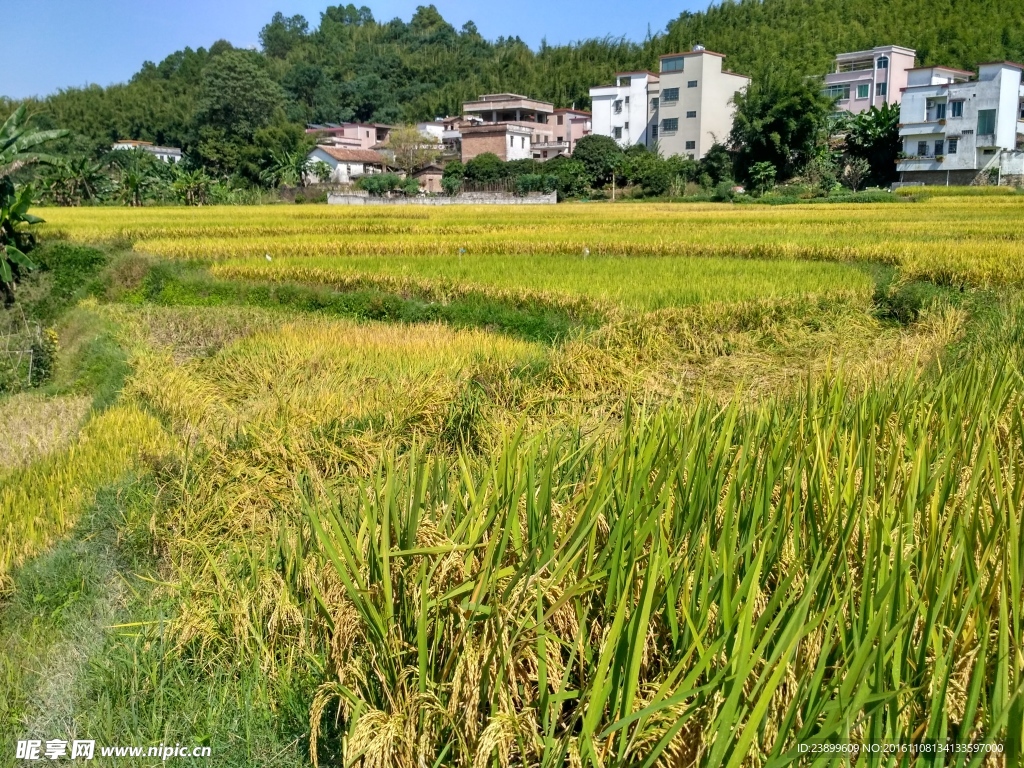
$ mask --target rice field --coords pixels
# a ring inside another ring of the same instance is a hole
[[[374,768],[780,767],[790,765],[1018,765],[1024,757],[1024,313],[1020,195],[987,195],[868,205],[566,205],[544,210],[296,207],[45,211],[49,236],[102,246],[112,256],[64,327],[54,398],[84,398],[113,347],[126,369],[116,399],[0,474],[0,579],[21,614],[0,604],[0,694],[0,733],[28,734],[48,706],[34,689],[19,632],[60,644],[73,638],[33,605],[51,604],[37,574],[65,541],[95,548],[98,534],[75,528],[91,504],[105,510],[113,542],[103,561],[123,588],[60,708],[67,735],[97,733],[112,743],[210,743],[218,764]],[[558,336],[513,332],[493,318],[523,306],[540,315],[594,311],[596,320]],[[910,744],[919,752],[857,753],[872,744]],[[475,315],[432,312],[477,296]],[[426,306],[420,321],[379,308]]]

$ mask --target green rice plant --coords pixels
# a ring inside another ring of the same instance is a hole
[[[1020,758],[1024,658],[1020,655],[1023,558],[1019,544],[1024,483],[1017,373],[981,365],[934,384],[894,380],[857,396],[839,380],[799,397],[752,409],[701,402],[683,410],[628,414],[622,426],[587,439],[578,433],[527,440],[520,432],[506,436],[505,449],[479,464],[464,455],[452,460],[415,452],[386,459],[353,499],[336,500],[305,494],[311,538],[283,548],[284,561],[323,556],[344,588],[331,597],[295,581],[290,586],[308,617],[324,616],[330,625],[332,670],[311,707],[314,738],[325,718],[338,717],[343,761],[361,766],[530,764],[553,765],[785,765],[800,759],[799,744],[943,741],[1003,743],[1011,761]],[[984,755],[949,761],[977,766]]]
[[[124,473],[147,457],[154,458],[167,448],[166,438],[158,422],[138,409],[126,406],[113,408],[92,418],[69,447],[24,467],[8,470],[0,475],[0,579],[6,579],[10,570],[30,556],[46,548],[74,525],[85,504],[89,503],[98,487],[115,481]]]

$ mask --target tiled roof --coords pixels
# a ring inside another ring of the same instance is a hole
[[[366,163],[385,164],[385,158],[379,153],[373,150],[357,149],[348,149],[322,145],[318,145],[316,149],[320,150],[334,159],[340,162],[351,162]]]

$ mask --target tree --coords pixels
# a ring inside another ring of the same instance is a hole
[[[172,191],[177,199],[186,205],[193,206],[205,205],[209,200],[213,181],[203,169],[187,170],[183,168],[176,168],[174,181],[171,186]]]
[[[272,18],[271,22],[262,28],[259,37],[263,51],[266,55],[277,58],[285,58],[291,50],[297,46],[308,33],[308,22],[302,15],[286,17],[280,12],[276,12]]]
[[[394,166],[408,175],[424,166],[437,161],[441,156],[441,146],[430,137],[423,135],[414,125],[403,125],[392,128],[387,143],[387,147],[393,155],[393,162]]]
[[[762,194],[772,188],[775,182],[777,171],[774,165],[766,161],[762,161],[754,164],[750,169],[748,175],[751,186],[757,192]]]
[[[843,171],[842,178],[842,183],[855,192],[857,192],[863,181],[868,175],[871,169],[867,160],[859,157],[850,158]]]
[[[496,154],[488,152],[479,154],[468,161],[465,165],[465,171],[464,178],[469,181],[480,183],[491,183],[507,177],[508,173],[505,163]]]
[[[572,159],[580,161],[586,170],[589,184],[594,187],[601,187],[611,182],[616,169],[623,158],[623,152],[621,148],[611,137],[594,134],[583,137],[577,142],[572,154]]]
[[[87,157],[74,157],[54,163],[42,181],[49,198],[53,203],[62,206],[78,206],[84,201],[94,201],[109,188],[109,181],[106,171],[106,163],[102,161],[95,161]]]
[[[740,180],[749,182],[751,170],[756,163],[767,162],[774,166],[781,181],[787,180],[804,168],[823,139],[823,129],[832,110],[832,103],[821,94],[818,82],[792,73],[773,71],[761,78],[754,80],[746,92],[738,93],[735,98],[736,109],[730,142],[736,149],[735,169]]]
[[[714,187],[722,183],[733,179],[733,157],[723,144],[714,143],[698,164],[696,177],[702,179],[702,185],[706,187]]]
[[[868,183],[879,186],[885,186],[896,178],[896,161],[901,148],[901,142],[898,128],[900,108],[895,104],[885,104],[881,108],[873,107],[869,110],[854,116],[849,120],[846,138],[846,151],[850,158],[864,160],[869,168],[866,177]]]
[[[275,110],[283,104],[283,92],[266,71],[259,56],[251,52],[233,50],[216,57],[204,70],[194,121],[199,128],[206,127],[225,132],[229,136],[244,141],[252,138],[258,129],[271,123]]]
[[[121,203],[133,207],[141,207],[161,181],[157,166],[159,162],[150,154],[139,148],[114,152],[114,163],[119,170],[118,179],[118,189]]]
[[[272,186],[297,186],[304,185],[307,173],[310,165],[307,154],[303,152],[277,152],[271,151],[271,165],[260,175],[263,181]]]

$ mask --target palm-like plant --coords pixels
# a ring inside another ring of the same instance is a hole
[[[95,200],[109,181],[105,172],[105,163],[81,156],[64,162],[55,163],[51,171],[45,177],[43,182],[51,200],[58,205],[67,206],[76,206],[81,204],[83,200]]]
[[[147,153],[141,150],[124,150],[116,153],[116,161],[120,168],[119,184],[121,201],[126,205],[133,207],[141,207],[148,192],[161,182],[154,168],[156,161]]]
[[[310,170],[307,155],[300,151],[296,152],[286,152],[279,153],[275,152],[270,153],[271,161],[269,167],[261,173],[261,179],[266,183],[276,186],[297,186],[305,184],[305,177]]]
[[[40,130],[27,126],[27,111],[25,105],[21,105],[0,127],[0,179],[11,176],[20,170],[35,163],[51,163],[56,160],[51,156],[38,152],[37,148],[46,143],[67,135],[67,130]]]
[[[22,224],[33,224],[43,221],[28,213],[32,200],[32,186],[15,187],[13,175],[32,164],[53,162],[55,158],[37,151],[41,145],[67,135],[67,130],[40,130],[27,126],[27,108],[22,104],[0,127],[0,288],[4,295],[6,305],[14,302],[14,280],[20,276],[20,269],[31,270],[35,267],[22,250],[30,240],[18,227]]]
[[[28,238],[17,227],[22,224],[33,224],[43,222],[40,218],[28,213],[32,200],[33,189],[29,185],[16,190],[9,178],[0,178],[0,288],[4,295],[5,305],[11,305],[14,300],[14,287],[16,278],[20,278],[20,269],[31,270],[36,267],[21,249]]]

